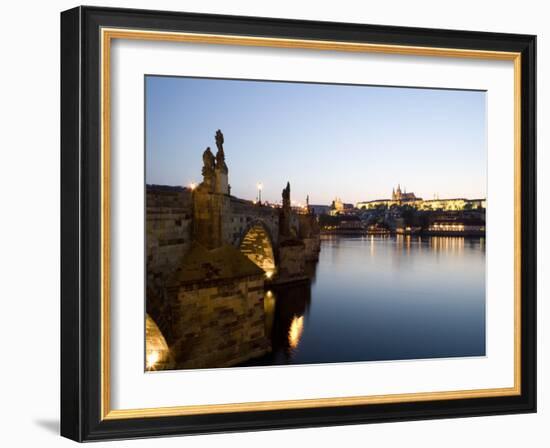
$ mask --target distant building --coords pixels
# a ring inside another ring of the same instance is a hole
[[[329,214],[332,216],[340,215],[342,214],[346,214],[354,210],[354,205],[350,203],[344,203],[341,199],[337,197],[333,201],[330,207]]]
[[[420,210],[427,210],[458,211],[462,210],[486,208],[486,199],[476,199],[456,198],[442,199],[424,200],[418,197],[412,192],[407,193],[405,189],[402,192],[399,184],[396,189],[392,189],[391,199],[379,199],[370,201],[358,202],[355,208],[366,210],[375,209],[381,207],[385,207],[389,208],[393,205],[407,205]]]
[[[397,190],[393,189],[392,190],[392,196],[391,200],[395,202],[400,202],[404,203],[409,202],[420,201],[423,199],[421,198],[417,198],[413,192],[407,193],[405,188],[403,193],[398,183]]]
[[[340,198],[336,197],[333,201],[331,205],[331,209],[330,214],[333,215],[337,214],[340,212],[344,210],[344,204]]]
[[[480,218],[470,217],[461,217],[463,218],[451,219],[438,219],[433,221],[426,230],[429,234],[439,234],[443,235],[448,234],[460,234],[481,235],[485,233],[485,220]]]
[[[450,198],[452,199],[436,199],[423,201],[419,209],[424,210],[441,210],[446,211],[472,209],[486,208],[486,201],[487,200],[483,199]]]
[[[391,199],[375,199],[377,200],[359,202],[356,204],[356,208],[360,210],[370,210],[375,209],[381,207],[388,207],[394,203]]]
[[[328,215],[331,209],[331,206],[327,205],[309,205],[310,210],[316,215]]]

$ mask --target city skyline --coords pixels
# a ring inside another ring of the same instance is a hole
[[[312,204],[330,204],[336,196],[348,203],[388,198],[397,184],[424,199],[461,197],[482,199],[486,194],[486,92],[394,87],[361,86],[146,76],[146,183],[187,186],[201,181],[202,153],[208,145],[215,151],[214,133],[219,127],[225,134],[225,153],[232,195],[253,201],[257,196],[257,183],[262,182],[262,200],[278,203],[287,180],[291,183],[293,201],[304,203],[308,195]]]

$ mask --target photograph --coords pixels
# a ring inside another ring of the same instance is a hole
[[[148,372],[167,370],[237,368],[477,357],[486,357],[486,304],[487,91],[475,90],[323,83],[273,80],[207,78],[145,74],[144,81],[145,174],[145,335],[144,370]]]
[[[426,23],[424,10],[391,7],[386,18],[373,14],[378,4],[361,13],[337,6],[329,16],[305,6],[298,14],[296,1],[288,14],[229,8],[208,12],[77,6],[61,11],[55,43],[61,82],[56,89],[42,88],[60,104],[59,128],[49,113],[38,123],[60,142],[60,156],[50,170],[26,157],[26,166],[50,177],[60,171],[60,276],[60,307],[43,306],[58,313],[44,321],[45,313],[33,313],[51,331],[60,320],[61,330],[39,353],[51,358],[51,343],[59,345],[60,366],[45,371],[58,375],[60,435],[78,442],[162,437],[180,443],[174,436],[294,429],[342,426],[330,446],[354,425],[369,424],[368,441],[387,443],[385,424],[426,420],[437,446],[451,432],[461,447],[474,435],[489,444],[539,435],[538,417],[510,416],[515,431],[502,432],[502,414],[537,414],[540,339],[537,335],[537,289],[540,201],[537,155],[537,49],[542,27],[516,24],[517,10],[493,16],[494,8],[437,13]],[[425,426],[414,436],[403,431],[397,443],[426,440]],[[28,284],[28,261],[18,238],[7,238],[17,245]],[[11,185],[30,185],[35,199],[39,182],[14,180]],[[16,178],[35,179],[20,170],[11,170]],[[31,217],[16,224],[36,225]],[[453,429],[461,416],[464,430]],[[37,205],[51,207],[50,201],[34,201]]]

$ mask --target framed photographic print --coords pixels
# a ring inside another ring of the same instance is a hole
[[[87,7],[80,7],[61,13],[62,324],[61,433],[77,441],[532,412],[536,410],[536,321],[535,36]]]

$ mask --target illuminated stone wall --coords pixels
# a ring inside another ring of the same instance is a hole
[[[271,348],[265,332],[264,288],[265,273],[233,246],[228,245],[210,251],[201,246],[194,245],[184,262],[180,272],[169,289],[169,297],[171,321],[171,334],[168,343],[173,354],[177,368],[211,368],[235,365],[255,357],[264,355]]]
[[[423,201],[418,208],[422,210],[434,210],[455,211],[459,211],[464,210],[465,206],[469,201],[462,198],[456,199],[447,199],[441,200],[439,199]]]
[[[208,248],[213,248],[218,247],[228,239],[226,224],[230,216],[230,197],[226,195],[208,191],[207,187],[201,184],[193,193],[193,239]]]
[[[157,325],[149,315],[146,315],[146,336],[145,334],[146,342],[145,367],[146,370],[161,370],[170,369],[174,367],[173,359],[166,341],[162,333]]]
[[[387,199],[364,202],[359,202],[355,205],[357,209],[363,209],[367,210],[374,209],[381,206],[391,207],[393,205],[407,205],[422,210],[461,211],[469,207],[473,209],[482,208],[486,208],[486,199],[475,199],[455,198],[453,199],[416,200],[410,201],[395,201]]]
[[[265,335],[265,316],[263,300],[264,296],[263,275],[253,278],[235,280],[208,286],[183,288],[178,295],[179,310],[174,313],[183,332],[182,336],[173,347],[173,351],[179,355],[176,360],[178,368],[213,368],[231,366],[265,354],[269,349],[269,343]]]
[[[269,236],[264,226],[260,224],[256,224],[251,227],[250,228],[243,238],[239,247],[240,251],[265,272],[267,278],[271,278],[276,272],[274,249]]]
[[[226,242],[239,246],[251,226],[258,222],[265,226],[275,246],[277,245],[279,233],[279,210],[268,206],[259,206],[247,201],[231,197],[231,214],[225,224],[224,234],[228,236]]]

